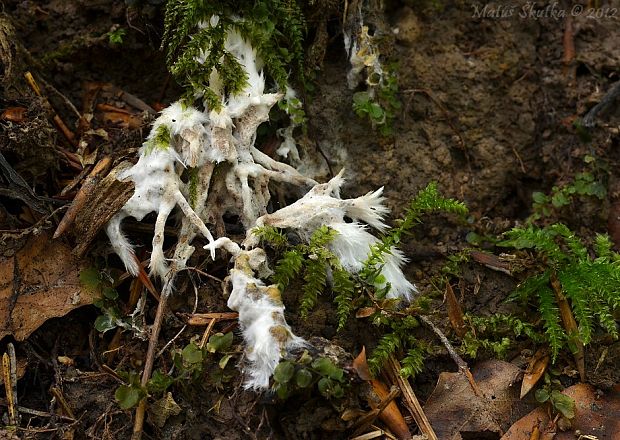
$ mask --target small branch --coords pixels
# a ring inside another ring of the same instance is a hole
[[[416,396],[408,381],[400,375],[401,365],[393,354],[389,356],[386,366],[388,374],[393,382],[397,384],[403,394],[403,398],[405,405],[414,419],[421,432],[426,435],[429,440],[438,440],[438,439]]]
[[[483,397],[483,394],[473,377],[466,362],[456,353],[456,351],[447,338],[439,328],[435,326],[432,321],[423,315],[417,317],[433,330],[433,331],[439,338],[458,367],[460,372],[465,375],[473,390],[476,396]]]
[[[396,386],[392,386],[392,387],[388,395],[384,397],[376,408],[370,411],[358,419],[355,423],[352,428],[358,427],[351,436],[358,436],[364,432],[380,415],[388,405],[391,402],[401,394],[400,390]]]
[[[146,387],[152,373],[155,357],[155,352],[157,347],[159,335],[169,296],[172,292],[174,281],[176,278],[176,272],[171,269],[166,279],[159,301],[154,322],[151,331],[151,335],[149,339],[149,343],[145,359],[144,369],[142,374],[141,385]],[[140,402],[136,411],[133,432],[131,440],[140,440],[142,436],[143,427],[146,409],[146,402],[147,398],[145,397]]]

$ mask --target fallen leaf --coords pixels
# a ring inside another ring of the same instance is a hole
[[[365,307],[358,309],[355,316],[359,319],[361,318],[365,318],[369,316],[370,316],[377,311],[377,307]]]
[[[520,395],[521,399],[529,392],[540,379],[545,371],[550,360],[550,357],[547,349],[541,347],[534,355],[530,361],[524,375]]]
[[[379,402],[387,397],[390,392],[387,386],[382,382],[372,377],[369,371],[365,351],[365,347],[363,347],[361,352],[355,359],[352,364],[352,368],[362,380],[368,381],[376,397],[368,399],[368,403],[374,410]],[[403,416],[395,402],[391,401],[383,410],[379,415],[379,419],[384,422],[399,439],[407,439],[411,438],[411,434],[405,421]]]
[[[150,405],[148,415],[151,422],[160,428],[164,426],[169,417],[180,414],[181,408],[172,397],[172,393],[168,392],[165,397],[162,398]]]
[[[71,249],[61,242],[51,240],[49,234],[43,233],[38,236],[32,236],[21,249],[11,256],[0,259],[0,339],[7,335],[12,335],[17,341],[22,341],[46,321],[51,318],[63,316],[74,309],[92,303],[96,299],[94,293],[82,288],[78,278],[82,265],[71,253]]]
[[[531,410],[531,404],[519,401],[517,384],[520,370],[517,366],[506,362],[495,360],[490,360],[476,365],[472,370],[473,376],[484,396],[476,396],[465,375],[458,373],[441,372],[437,385],[424,407],[424,411],[438,438],[444,440],[460,440],[464,438],[484,438],[498,436],[516,420],[520,414],[524,414]]]
[[[445,299],[448,315],[451,325],[455,332],[457,336],[462,338],[466,334],[467,330],[464,321],[462,309],[458,301],[450,284],[446,282]]]
[[[560,283],[555,274],[553,274],[550,281],[557,301],[560,314],[564,327],[569,338],[569,345],[571,349],[581,381],[585,383],[585,357],[584,346],[579,336],[578,327],[568,300],[564,294]]]
[[[544,437],[544,433],[550,434],[549,427],[553,425],[549,419],[547,409],[541,406],[532,411],[512,425],[500,440],[529,440],[534,430],[538,428],[541,432],[541,439],[550,438],[557,440],[573,440],[577,437],[573,434],[578,430],[582,436],[590,435],[600,440],[618,440],[620,431],[620,385],[616,385],[612,390],[602,394],[591,385],[580,383],[566,389],[561,393],[575,400],[575,416],[572,422],[572,429],[566,432],[557,432],[554,437]]]
[[[362,380],[368,381],[372,379],[367,362],[365,350],[365,346],[363,346],[361,351],[359,355],[355,358],[352,364],[352,368],[358,375]]]
[[[4,111],[0,117],[0,119],[13,122],[18,123],[18,124],[24,122],[25,114],[27,109],[23,107],[9,107]]]

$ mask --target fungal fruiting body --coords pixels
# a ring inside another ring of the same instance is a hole
[[[273,213],[262,216],[257,222],[258,226],[268,225],[280,228],[295,229],[302,238],[308,241],[315,230],[322,226],[327,226],[339,232],[327,247],[339,258],[343,268],[353,273],[359,272],[368,258],[370,247],[378,242],[378,238],[368,232],[368,225],[382,232],[386,227],[382,220],[388,209],[383,205],[382,188],[355,199],[340,199],[340,188],[344,182],[342,172],[327,183],[316,185],[305,196],[294,203]],[[401,269],[406,260],[400,250],[393,248],[384,256],[381,272],[385,280],[376,286],[382,288],[389,283],[391,287],[387,298],[401,298],[408,301],[417,290],[413,284],[407,280]],[[247,243],[252,244],[253,238],[249,236]],[[352,219],[351,223],[345,222],[345,217]]]
[[[183,194],[187,190],[180,176],[187,164],[202,165],[207,159],[206,148],[209,140],[204,125],[206,121],[203,113],[193,108],[183,109],[181,103],[175,103],[163,112],[154,124],[151,133],[140,150],[138,162],[119,177],[123,180],[132,180],[135,185],[134,193],[119,212],[108,223],[106,231],[113,247],[130,273],[136,276],[139,271],[139,264],[133,251],[133,247],[121,231],[121,221],[130,215],[140,222],[150,212],[157,212],[150,266],[151,272],[163,278],[168,270],[163,251],[164,228],[167,219],[173,209],[178,205],[183,212],[209,241],[213,241],[213,237],[206,226],[194,211]]]
[[[228,302],[228,307],[239,312],[239,321],[246,347],[246,389],[266,389],[269,385],[269,380],[279,362],[286,353],[295,348],[304,346],[307,342],[293,334],[284,317],[284,306],[281,299],[281,293],[276,285],[266,286],[254,273],[265,260],[265,255],[263,249],[257,248],[250,251],[242,251],[235,257],[235,266],[230,273],[232,289]]]

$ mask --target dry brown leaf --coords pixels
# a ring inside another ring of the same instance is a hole
[[[560,282],[554,274],[553,274],[550,281],[558,304],[558,307],[563,324],[567,334],[573,339],[575,350],[573,354],[578,372],[579,372],[581,381],[585,383],[585,357],[584,346],[578,336],[578,327],[570,305],[566,297],[563,292]]]
[[[18,124],[24,122],[25,116],[27,109],[23,107],[9,107],[0,115],[0,119],[13,122],[18,123]]]
[[[390,392],[388,387],[381,381],[372,378],[367,363],[365,351],[365,347],[363,347],[361,352],[355,359],[352,364],[352,368],[358,375],[361,379],[369,382],[374,392],[378,398],[377,402],[373,402],[369,398],[368,404],[374,409],[378,402],[386,398]],[[391,401],[380,414],[379,417],[399,439],[411,439],[411,434],[403,416],[395,402]]]
[[[487,438],[484,436],[498,435],[508,428],[514,420],[531,409],[529,404],[519,401],[517,384],[520,370],[517,366],[506,362],[495,360],[490,360],[477,365],[472,369],[472,373],[483,395],[479,397],[474,392],[466,377],[460,373],[441,373],[435,389],[424,407],[424,411],[428,418],[438,438],[444,440],[460,440],[464,438]]]
[[[79,280],[79,273],[82,266],[72,254],[71,249],[61,242],[53,241],[46,232],[40,235],[31,237],[21,249],[11,256],[0,259],[0,339],[7,335],[13,335],[17,341],[22,341],[47,320],[51,318],[63,316],[75,308],[92,303],[96,299],[93,293],[81,288]]]
[[[545,372],[550,360],[549,354],[547,348],[540,348],[534,355],[530,361],[524,375],[521,388],[520,396],[521,400],[534,386],[538,382]]]
[[[553,425],[549,418],[546,408],[540,406],[513,424],[500,440],[529,440],[535,428],[540,429],[541,435],[540,440],[551,438],[555,440],[575,440],[574,432],[578,430],[583,435],[593,436],[600,440],[618,440],[620,436],[620,385],[616,385],[613,389],[602,394],[591,385],[580,383],[565,389],[562,393],[572,398],[575,402],[575,417],[572,421],[572,429],[565,432],[556,432],[554,437],[550,436],[554,434]]]
[[[358,375],[361,379],[367,381],[372,380],[372,376],[370,373],[367,363],[366,355],[365,350],[365,346],[363,346],[361,351],[359,355],[355,358],[352,364],[352,368]]]
[[[386,424],[386,425],[398,439],[410,439],[411,435],[406,422],[395,401],[391,401],[379,415],[379,419]],[[386,398],[390,392],[387,386],[379,380],[373,379],[370,383],[374,392],[382,400]]]
[[[462,338],[466,334],[467,330],[464,321],[462,309],[458,301],[450,284],[446,282],[445,299],[448,315],[451,325],[455,332],[457,336]]]
[[[359,319],[361,318],[365,318],[371,315],[377,311],[377,307],[364,307],[359,309],[358,309],[355,316]]]

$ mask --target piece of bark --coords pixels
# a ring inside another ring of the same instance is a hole
[[[125,204],[134,193],[134,183],[130,181],[120,181],[117,177],[131,166],[130,162],[125,161],[118,165],[103,179],[99,182],[89,195],[83,206],[76,216],[73,229],[76,239],[76,245],[73,251],[75,255],[79,257],[83,256],[89,246],[99,231]]]

